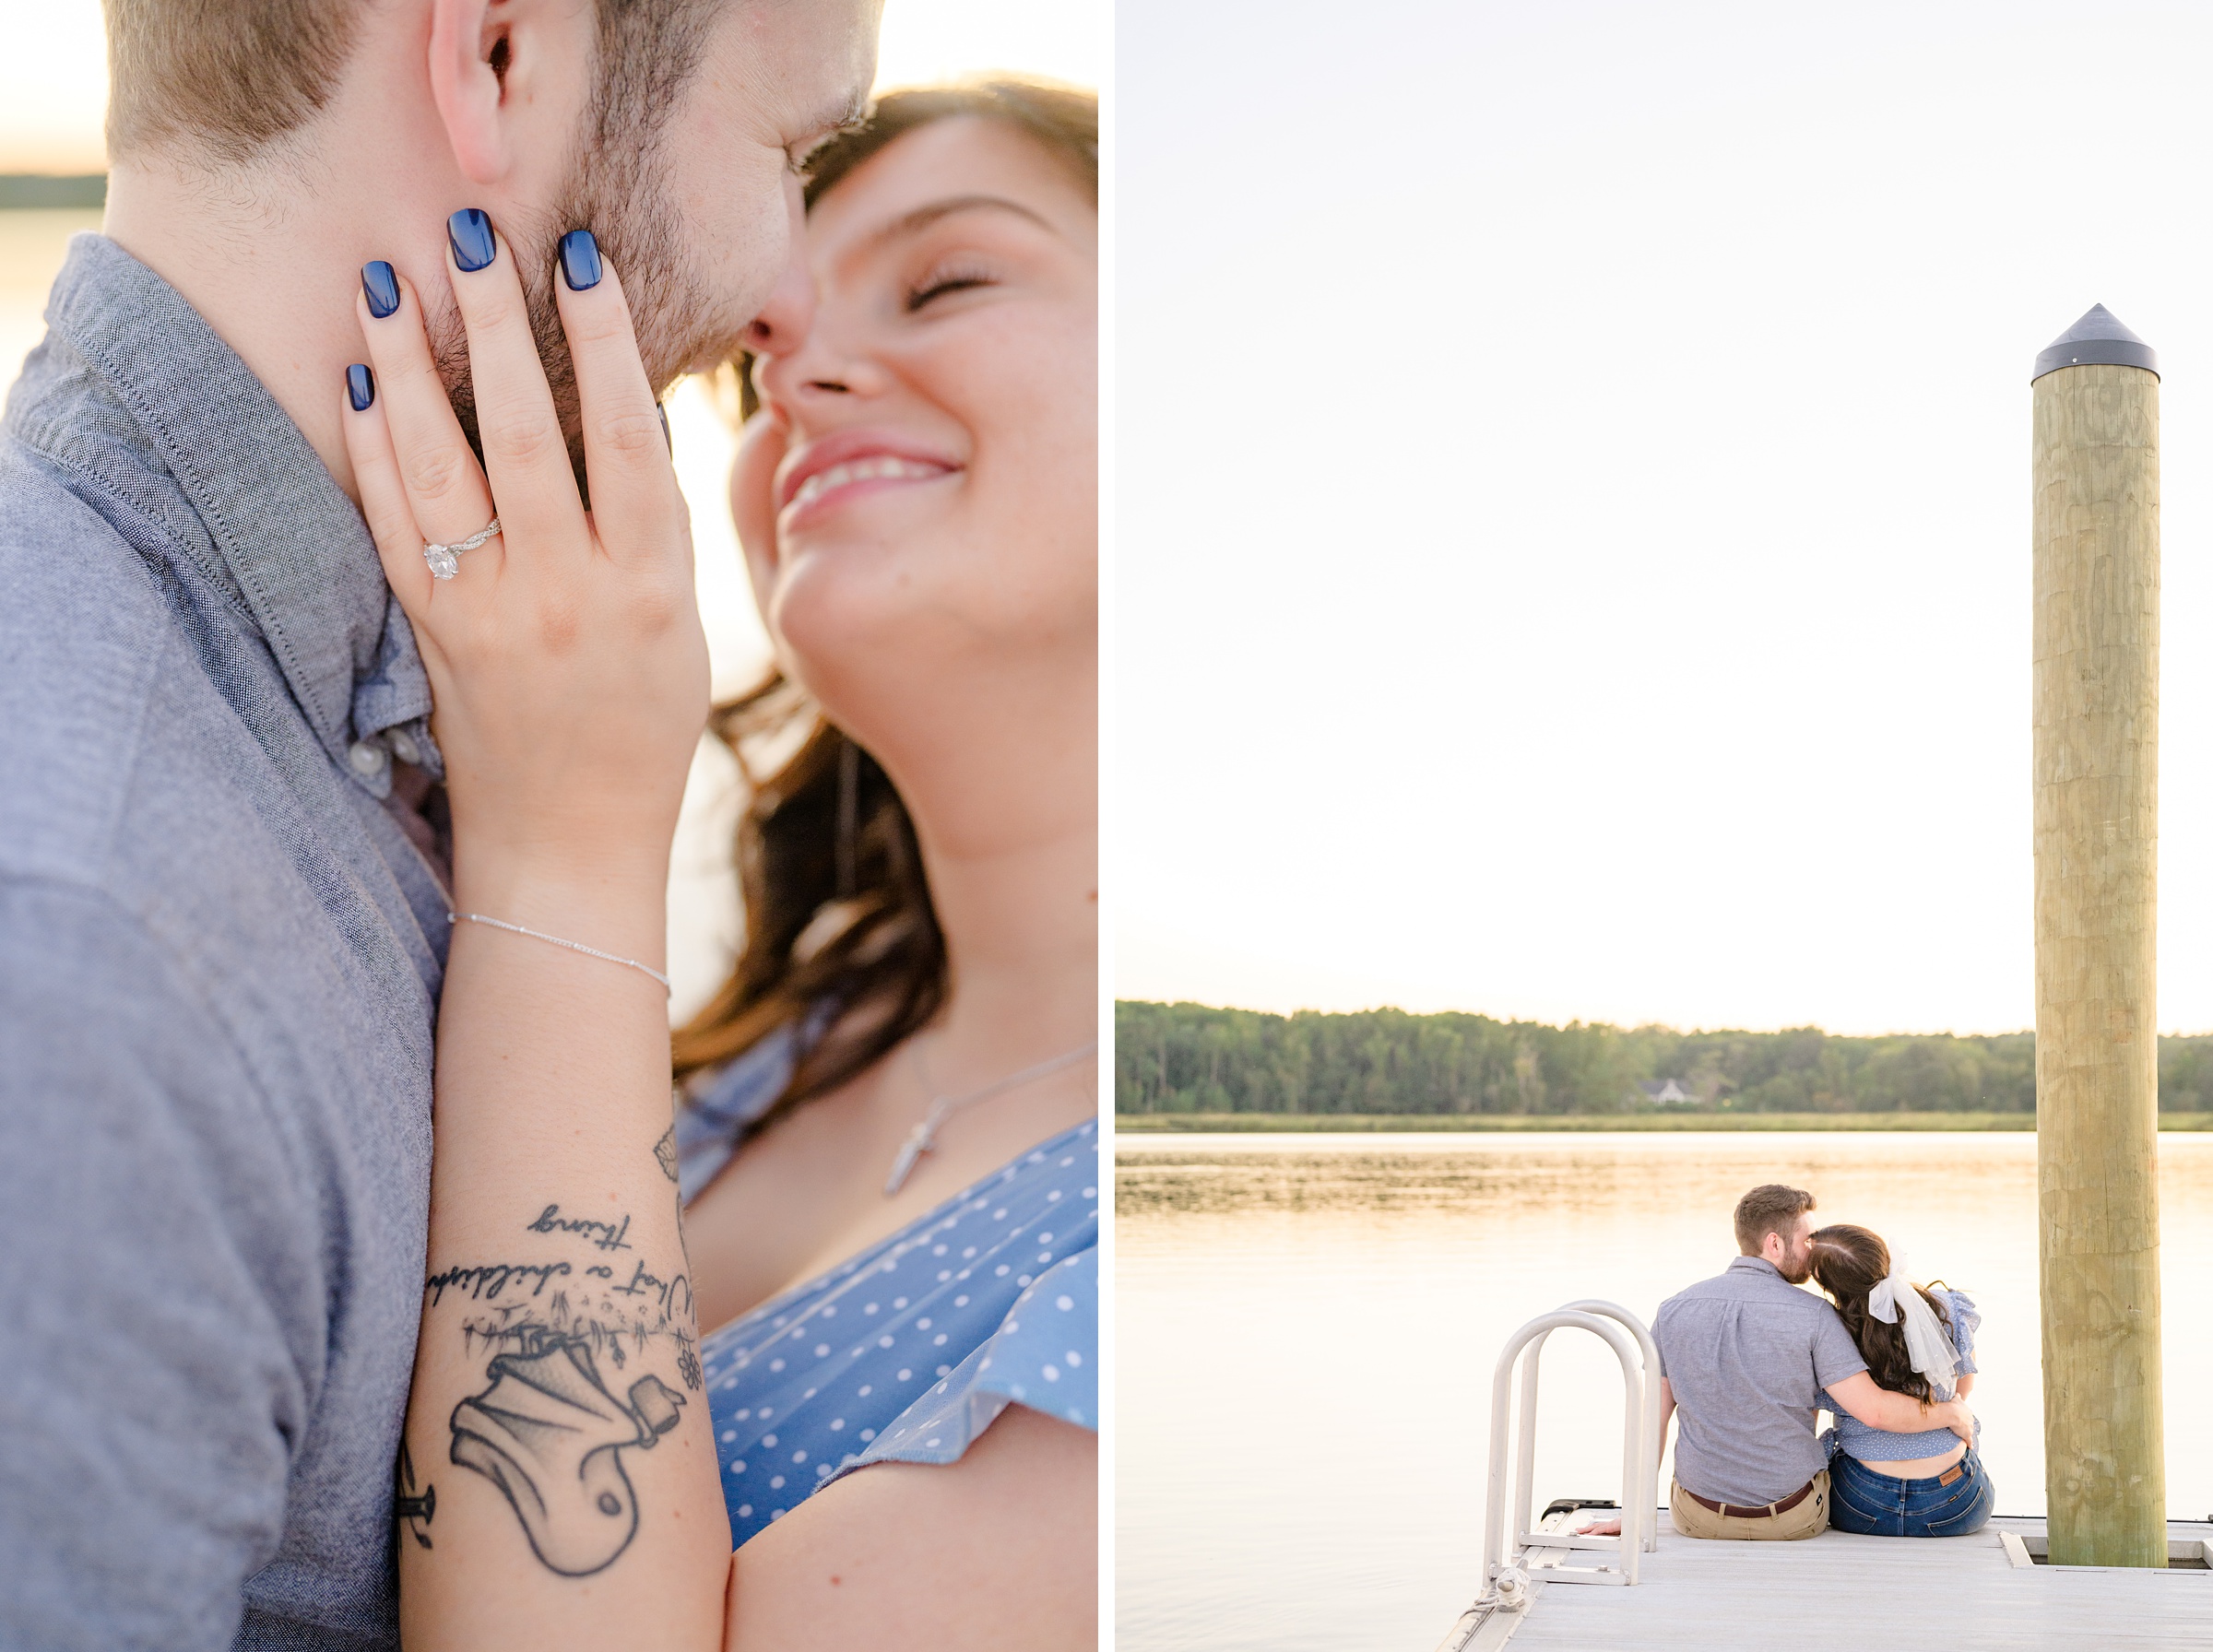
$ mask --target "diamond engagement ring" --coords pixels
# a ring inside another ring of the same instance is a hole
[[[425,541],[423,551],[426,561],[434,578],[438,580],[450,580],[457,572],[459,557],[463,553],[479,547],[501,532],[500,521],[496,515],[485,528],[459,542],[442,544]]]

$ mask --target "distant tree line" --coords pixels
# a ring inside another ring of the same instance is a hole
[[[2033,1034],[1834,1036],[1811,1027],[1772,1032],[1695,1032],[1578,1022],[1560,1027],[1462,1013],[1416,1015],[1394,1009],[1284,1015],[1190,1004],[1123,1001],[1117,1003],[1116,1107],[1120,1113],[1457,1114],[1551,1115],[1619,1113],[1652,1107],[1642,1084],[1674,1079],[1692,1096],[1688,1110],[1791,1112],[2034,1112]],[[2213,1111],[2213,1035],[2160,1039],[2160,1106],[2169,1112]]]

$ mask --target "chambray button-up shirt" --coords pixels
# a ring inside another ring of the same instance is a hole
[[[49,304],[49,333],[9,395],[0,442],[0,1210],[6,1252],[0,1280],[0,1646],[103,1649],[393,1646],[392,1476],[420,1315],[428,1187],[432,1020],[448,928],[441,883],[389,802],[398,740],[434,770],[426,677],[360,518],[287,415],[178,293],[111,241],[77,238]]]
[[[1790,1284],[1762,1257],[1738,1256],[1720,1276],[1688,1287],[1662,1304],[1651,1328],[1663,1367],[1677,1403],[1675,1478],[1687,1491],[1734,1505],[1760,1507],[1793,1493],[1827,1466],[1827,1449],[1816,1439],[1815,1416],[1825,1388],[1867,1368],[1841,1318],[1825,1299]]]

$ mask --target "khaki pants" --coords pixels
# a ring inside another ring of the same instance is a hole
[[[1814,1477],[1812,1492],[1795,1506],[1776,1516],[1748,1516],[1721,1515],[1694,1501],[1676,1481],[1671,1485],[1670,1512],[1675,1532],[1686,1538],[1739,1540],[1794,1540],[1815,1537],[1828,1528],[1829,1477],[1826,1469]]]

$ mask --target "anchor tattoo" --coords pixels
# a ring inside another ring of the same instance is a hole
[[[396,1472],[395,1520],[412,1536],[423,1550],[432,1549],[432,1540],[425,1529],[433,1518],[436,1503],[435,1485],[424,1484],[420,1496],[415,1494],[415,1479],[409,1451],[403,1438],[400,1446]]]

